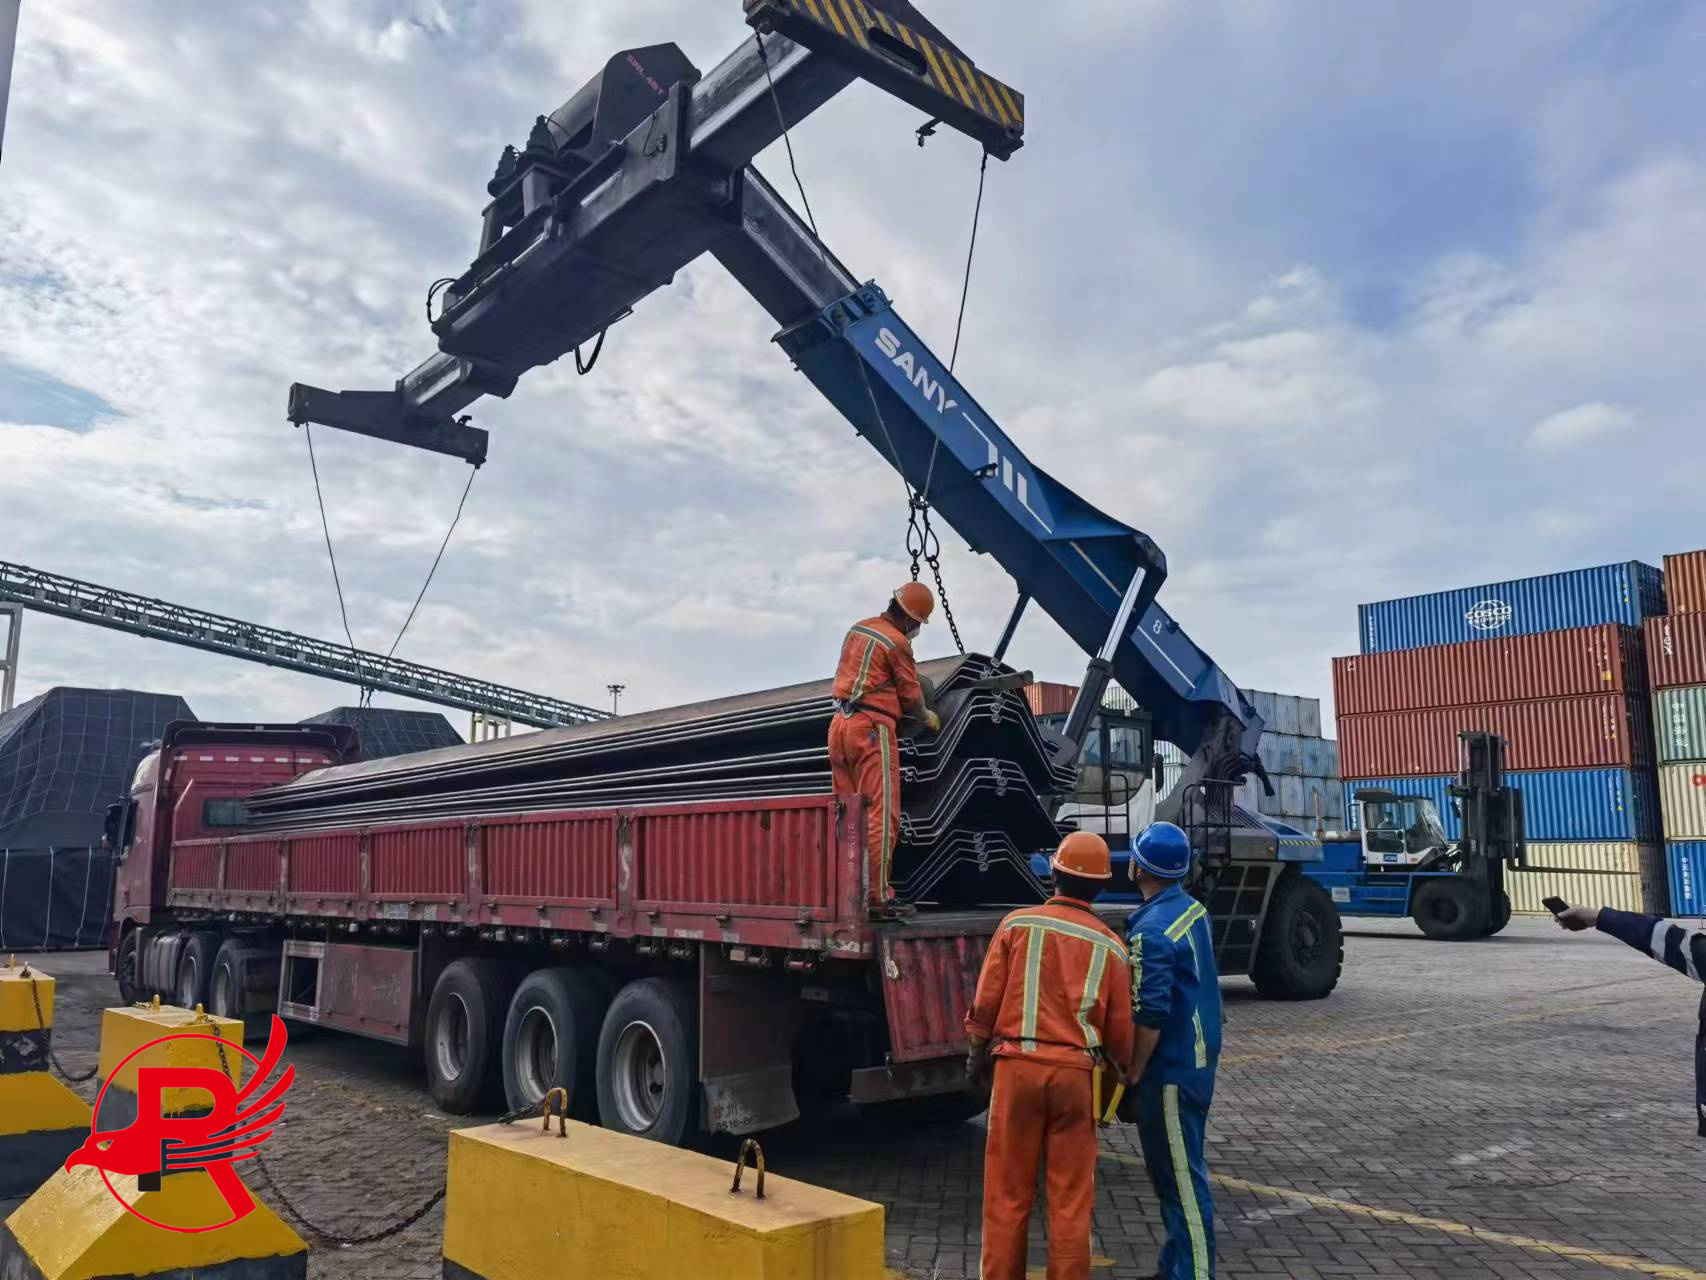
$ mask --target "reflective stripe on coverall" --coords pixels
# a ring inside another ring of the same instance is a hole
[[[828,741],[834,793],[860,795],[866,800],[868,828],[868,887],[870,904],[880,907],[894,897],[889,885],[890,860],[899,836],[899,767],[896,722],[904,715],[922,715],[926,706],[909,640],[887,617],[877,616],[853,625],[844,639],[831,694],[845,710],[832,718]]]
[[[1027,1261],[1027,1234],[1040,1163],[1047,1161],[1046,1199],[1049,1228],[1048,1280],[1088,1280],[1096,1157],[1093,1068],[1104,1059],[1121,1075],[1129,1065],[1133,1038],[1126,948],[1083,902],[1057,897],[1038,907],[1023,908],[1008,915],[992,938],[966,1025],[970,1038],[992,1042],[996,1063],[985,1157],[981,1280],[1025,1280]]]

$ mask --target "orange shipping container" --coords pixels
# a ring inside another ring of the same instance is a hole
[[[1422,776],[1454,773],[1460,768],[1458,733],[1465,730],[1485,730],[1501,734],[1508,743],[1507,766],[1513,770],[1572,769],[1601,767],[1650,768],[1655,758],[1650,713],[1646,698],[1610,695],[1338,717],[1342,776],[1349,778]]]
[[[1633,627],[1610,624],[1456,644],[1336,658],[1333,663],[1335,709],[1338,716],[1455,706],[1470,706],[1594,694],[1636,694],[1644,691],[1640,632]]]
[[[1673,555],[1667,555],[1664,559],[1666,601],[1669,612],[1674,615],[1706,613],[1706,549]]]
[[[1706,611],[1650,618],[1645,625],[1645,646],[1652,687],[1656,689],[1706,684]]]
[[[1038,682],[1025,686],[1024,693],[1034,715],[1063,715],[1069,712],[1077,692],[1076,686],[1052,682]]]

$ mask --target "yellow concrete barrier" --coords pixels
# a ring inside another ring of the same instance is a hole
[[[134,1121],[137,1113],[137,1073],[143,1066],[201,1068],[224,1071],[235,1085],[241,1083],[244,1059],[239,1047],[243,1044],[243,1022],[162,1004],[156,999],[152,1004],[106,1009],[102,1015],[98,1081],[106,1088],[98,1103],[97,1127],[102,1130],[124,1128]],[[199,1089],[172,1088],[161,1092],[162,1115],[180,1115],[209,1108],[211,1096]],[[224,1049],[207,1039],[170,1039],[143,1054],[137,1051],[154,1042],[182,1033],[218,1037],[225,1042]]]
[[[85,1163],[57,1170],[0,1227],[0,1275],[9,1280],[115,1280],[155,1276],[207,1280],[305,1280],[308,1245],[263,1202],[237,1208],[205,1167],[140,1175],[109,1173]],[[129,1127],[137,1118],[138,1071],[142,1066],[207,1068],[225,1072],[236,1086],[242,1077],[241,1022],[156,1004],[104,1011],[99,1072],[105,1086],[96,1129],[103,1134]],[[161,1091],[161,1114],[171,1116],[209,1112],[212,1095],[192,1087]],[[157,1040],[181,1032],[219,1036],[225,1048],[207,1039]],[[85,1117],[76,1148],[91,1138],[90,1121]],[[220,1169],[220,1178],[233,1178],[239,1164]]]
[[[0,972],[0,1199],[26,1196],[34,1192],[88,1136],[91,1123],[91,1107],[49,1071],[56,983],[52,977],[26,964],[22,968],[9,962]]]
[[[538,1123],[468,1128],[451,1133],[443,1267],[444,1280],[530,1280],[550,1276],[582,1276],[613,1280],[826,1280],[884,1280],[884,1210],[876,1204],[774,1175],[747,1176],[736,1193],[729,1163],[575,1122],[543,1132]]]

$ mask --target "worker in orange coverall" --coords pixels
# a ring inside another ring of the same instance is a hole
[[[861,794],[867,802],[870,906],[877,913],[893,911],[893,895],[889,882],[890,861],[899,833],[899,766],[896,726],[903,717],[922,720],[932,733],[940,730],[940,720],[925,704],[910,640],[934,610],[934,597],[925,585],[910,581],[896,590],[885,612],[855,624],[844,639],[832,689],[836,710],[830,726],[828,744],[834,791],[838,794]]]
[[[1092,912],[1090,904],[1112,877],[1108,844],[1095,833],[1074,832],[1066,836],[1051,859],[1056,893],[1044,904],[1014,911],[1001,922],[986,953],[973,1004],[965,1023],[969,1041],[968,1074],[979,1084],[993,1076],[985,1157],[980,1280],[1023,1280],[1027,1273],[1027,1233],[1039,1168],[1047,1158],[1048,1280],[1089,1280],[1100,1086],[1125,1080],[1134,1044],[1128,950],[1118,934]]]

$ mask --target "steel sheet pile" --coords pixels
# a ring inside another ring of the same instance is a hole
[[[826,741],[833,710],[829,682],[817,682],[510,738],[324,769],[250,798],[254,830],[318,830],[485,815],[755,799],[828,793],[832,788]],[[1044,890],[1028,864],[1029,853],[1051,847],[1059,836],[1046,796],[1071,789],[1074,770],[1054,764],[1060,744],[1039,727],[1009,670],[978,654],[920,664],[943,726],[940,735],[900,733],[902,820],[893,874],[897,893],[910,901],[962,905],[1035,900]]]

